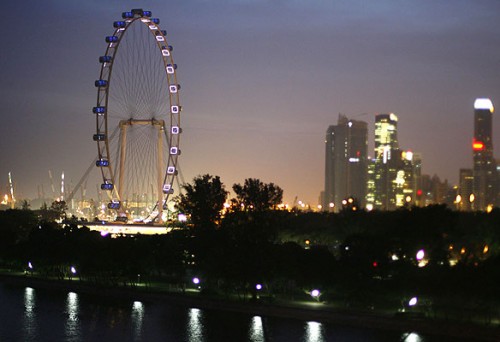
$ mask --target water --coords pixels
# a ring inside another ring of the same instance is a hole
[[[165,341],[184,341],[188,342],[201,341],[242,341],[261,342],[265,341],[308,342],[337,341],[390,341],[423,342],[443,341],[443,339],[423,336],[416,333],[403,333],[337,326],[337,325],[280,318],[255,316],[173,305],[163,302],[144,302],[112,298],[68,291],[43,289],[0,283],[0,341]]]

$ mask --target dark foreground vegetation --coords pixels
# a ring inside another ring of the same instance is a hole
[[[150,286],[161,284],[180,291],[200,286],[202,293],[212,296],[234,297],[246,300],[275,301],[289,300],[326,302],[340,309],[400,313],[437,318],[493,324],[500,318],[500,211],[494,210],[489,214],[451,211],[442,205],[387,212],[344,211],[337,214],[272,210],[228,212],[212,227],[189,225],[177,229],[166,235],[146,236],[122,236],[113,238],[77,225],[77,220],[59,224],[52,219],[58,214],[24,209],[0,211],[0,269],[21,271],[41,277],[65,279],[74,277],[80,281],[97,286],[117,286],[134,287],[140,283]],[[320,290],[320,298],[311,298],[312,289]],[[417,305],[409,307],[411,297],[418,297]],[[200,285],[193,286],[192,277],[200,278]],[[418,251],[424,251],[423,258],[417,256]],[[256,290],[256,284],[262,284],[262,290]]]

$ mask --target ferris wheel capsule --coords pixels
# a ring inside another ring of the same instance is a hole
[[[113,23],[113,27],[116,28],[122,28],[126,27],[126,22],[124,21],[116,21]]]
[[[107,36],[105,39],[105,40],[107,43],[111,43],[118,42],[118,39],[120,39],[116,36]]]
[[[99,58],[99,62],[102,63],[107,63],[111,62],[112,58],[111,56],[100,56]]]

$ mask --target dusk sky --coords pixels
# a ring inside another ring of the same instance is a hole
[[[423,172],[457,183],[459,168],[472,167],[473,102],[476,97],[489,97],[500,108],[500,0],[377,0],[229,0],[111,1],[25,0],[4,2],[2,6],[0,67],[2,71],[0,82],[0,193],[7,193],[8,172],[12,172],[18,198],[35,198],[40,185],[50,195],[49,169],[58,182],[63,170],[68,185],[79,181],[98,152],[91,136],[95,133],[95,118],[91,111],[96,102],[94,82],[99,76],[98,58],[106,49],[105,37],[113,32],[113,21],[121,19],[121,12],[136,8],[151,10],[161,21],[160,26],[168,31],[168,43],[173,45],[183,108],[180,166],[185,181],[189,182],[197,175],[208,173],[220,176],[227,189],[247,178],[258,178],[265,182],[273,182],[283,188],[285,200],[291,203],[295,197],[316,207],[324,183],[324,137],[329,125],[336,124],[339,113],[368,122],[370,155],[373,155],[374,118],[376,114],[394,112],[399,118],[398,136],[401,148],[423,154]],[[500,120],[494,118],[494,154],[500,158]]]

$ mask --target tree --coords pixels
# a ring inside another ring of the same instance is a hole
[[[264,183],[257,179],[248,178],[244,180],[244,185],[236,184],[233,185],[233,189],[237,196],[235,203],[238,207],[244,206],[245,210],[254,211],[262,211],[270,209],[276,209],[278,205],[282,202],[283,194],[283,190],[278,186],[273,183]]]
[[[219,177],[206,174],[194,178],[192,184],[184,184],[182,187],[185,193],[178,196],[176,200],[176,206],[179,211],[189,215],[192,222],[195,228],[212,229],[216,227],[220,222],[221,216],[221,212],[224,206],[228,193],[225,188]]]

